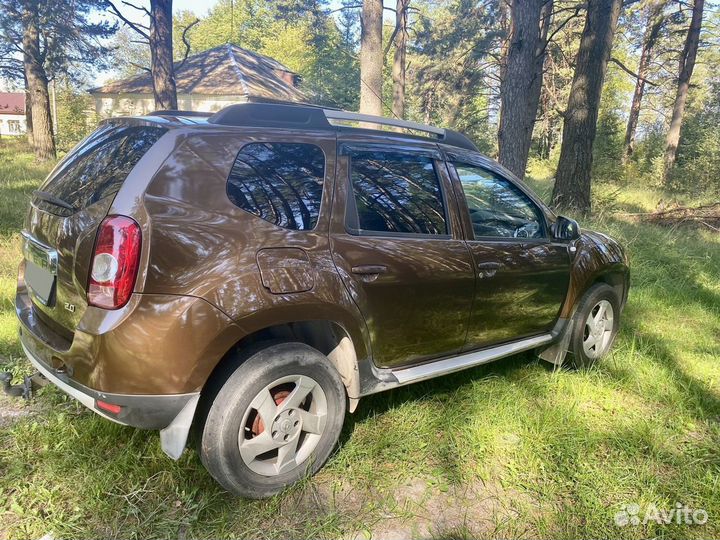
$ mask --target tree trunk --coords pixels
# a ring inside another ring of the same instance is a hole
[[[675,163],[677,148],[679,143],[681,127],[691,78],[694,68],[699,41],[704,5],[704,0],[695,0],[691,21],[686,38],[684,49],[681,57],[676,98],[674,103],[673,112],[667,137],[664,164],[664,181],[668,181],[670,173]]]
[[[361,78],[360,99],[360,112],[363,113],[381,116],[383,111],[382,102],[382,69],[383,65],[382,52],[382,24],[383,4],[382,0],[363,0],[361,19],[360,74]]]
[[[626,162],[631,156],[634,150],[635,142],[635,138],[645,86],[645,80],[647,76],[652,59],[653,51],[656,42],[661,29],[665,21],[663,14],[663,10],[665,6],[665,1],[656,1],[649,9],[648,17],[638,69],[638,76],[635,87],[625,135],[624,144],[623,160]]]
[[[498,136],[499,162],[520,178],[524,176],[527,163],[542,86],[548,24],[552,7],[552,1],[542,0],[514,0],[511,5],[511,29],[509,42],[505,56],[504,77],[501,82],[501,103]]]
[[[561,150],[552,199],[555,206],[578,211],[584,214],[590,211],[592,153],[597,127],[597,121],[603,84],[618,18],[622,7],[622,0],[588,0],[587,15],[576,59],[576,66],[564,119]]]
[[[27,83],[31,113],[33,143],[36,159],[41,161],[56,159],[55,143],[53,135],[47,76],[45,72],[40,46],[40,42],[37,13],[26,9],[23,15],[23,52],[24,72]]]
[[[34,146],[33,130],[32,119],[32,109],[31,104],[30,93],[27,84],[27,80],[25,80],[25,106],[26,128],[26,133],[27,141],[30,146]]]
[[[410,0],[397,0],[396,7],[396,23],[397,31],[395,37],[395,47],[392,70],[393,89],[392,110],[394,117],[404,119],[405,109],[406,61],[406,52],[408,36],[407,21],[407,10]]]
[[[151,18],[149,40],[151,55],[151,71],[153,83],[155,106],[157,110],[173,110],[178,109],[173,60],[172,23],[172,0],[151,0]]]

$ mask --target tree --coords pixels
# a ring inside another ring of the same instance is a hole
[[[666,147],[664,161],[664,174],[666,183],[675,162],[685,107],[690,86],[690,82],[695,65],[699,42],[704,6],[704,0],[695,0],[692,11],[691,21],[689,25],[684,47],[679,63],[679,74],[677,82],[677,90],[671,119],[666,141]]]
[[[652,0],[647,7],[646,24],[642,45],[635,87],[627,124],[624,141],[623,158],[625,162],[631,156],[634,149],[635,137],[639,119],[645,87],[653,57],[654,50],[661,30],[666,21],[664,10],[667,0]]]
[[[511,16],[511,31],[506,51],[500,90],[501,103],[498,135],[499,161],[519,178],[523,177],[525,173],[541,91],[543,78],[543,69],[547,46],[547,36],[553,4],[552,0],[513,0],[510,6]]]
[[[33,142],[36,158],[42,161],[56,158],[56,151],[51,114],[47,75],[43,66],[43,57],[40,46],[39,13],[29,6],[24,6],[22,18],[23,34],[22,41],[23,61],[28,90],[33,128]]]
[[[150,0],[150,10],[144,7],[135,6],[126,2],[125,3],[144,13],[149,19],[149,25],[131,21],[121,13],[118,9],[110,0],[106,0],[108,8],[122,21],[148,43],[150,49],[151,63],[150,69],[152,77],[155,106],[157,110],[168,110],[177,109],[177,96],[174,76],[172,0]]]
[[[360,71],[360,113],[382,116],[383,111],[382,96],[382,72],[383,68],[382,43],[382,27],[383,5],[382,0],[363,0],[361,20]]]
[[[97,9],[102,5],[100,0],[6,0],[0,7],[0,42],[11,47],[15,64],[21,63],[23,71],[17,70],[9,72],[15,80],[24,82],[28,98],[26,107],[32,128],[32,140],[37,160],[53,159],[56,153],[49,99],[48,83],[59,73],[74,79],[82,76],[84,69],[91,66],[103,68],[108,50],[100,40],[113,34],[116,28],[105,21],[91,22]]]
[[[552,197],[555,206],[579,211],[584,214],[591,210],[591,174],[593,145],[596,133],[598,115],[603,84],[612,46],[615,31],[622,5],[622,0],[588,0],[587,15],[576,58],[576,65],[565,115],[561,150]]]
[[[406,76],[406,55],[408,39],[408,15],[410,0],[397,0],[396,5],[396,22],[393,41],[395,48],[393,59],[392,72],[393,91],[392,100],[392,110],[393,116],[401,119],[405,117],[405,98]]]

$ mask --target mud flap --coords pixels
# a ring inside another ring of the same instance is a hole
[[[199,393],[187,402],[183,408],[168,426],[160,431],[161,446],[164,453],[174,460],[178,460],[181,456],[185,448],[196,409],[201,395]]]
[[[569,344],[572,334],[574,326],[574,317],[566,325],[560,338],[545,348],[540,348],[536,350],[537,355],[542,359],[554,365],[554,369],[557,370],[561,368],[569,349]]]

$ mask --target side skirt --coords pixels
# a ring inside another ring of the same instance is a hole
[[[552,332],[528,338],[462,354],[414,366],[394,369],[381,369],[376,367],[372,370],[375,377],[375,384],[368,384],[364,390],[363,395],[368,395],[393,388],[445,375],[487,363],[551,343],[555,338]]]

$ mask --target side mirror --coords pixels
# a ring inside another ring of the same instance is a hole
[[[580,237],[580,228],[577,222],[570,218],[563,216],[558,216],[558,217],[552,228],[553,235],[555,239],[572,241]]]

